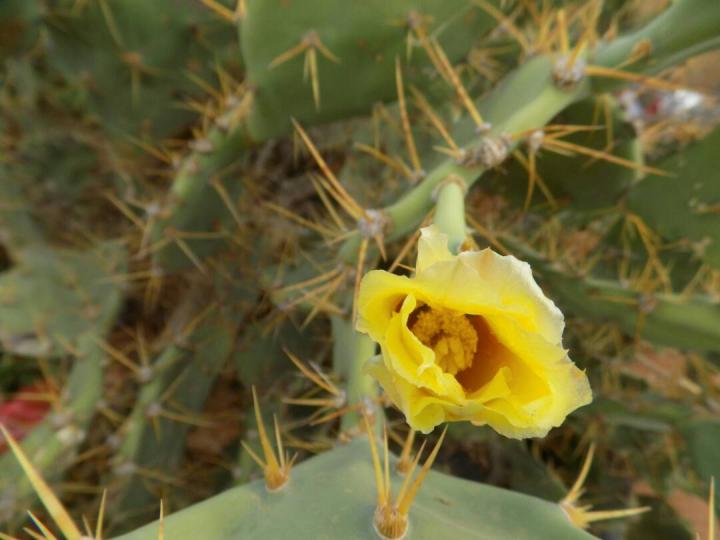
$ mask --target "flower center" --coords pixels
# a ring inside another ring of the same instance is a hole
[[[478,346],[478,334],[473,324],[465,314],[447,309],[426,307],[418,310],[415,320],[410,323],[410,331],[425,345],[435,352],[437,364],[446,372],[453,375],[471,366]]]

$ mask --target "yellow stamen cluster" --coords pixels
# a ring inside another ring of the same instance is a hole
[[[465,314],[447,309],[439,308],[428,308],[420,311],[410,328],[414,335],[425,345],[435,352],[437,364],[446,372],[453,375],[471,366],[478,346],[478,335],[472,323]]]

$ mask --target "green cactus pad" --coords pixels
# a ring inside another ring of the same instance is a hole
[[[67,355],[83,334],[91,333],[100,337],[115,315],[122,281],[117,277],[125,271],[124,250],[119,243],[107,243],[85,252],[53,249],[39,245],[25,250],[19,263],[0,276],[0,342],[5,350],[21,355],[32,356],[58,356]]]
[[[302,123],[319,123],[368,112],[375,102],[396,100],[395,63],[397,57],[402,60],[407,80],[419,84],[428,85],[427,70],[433,71],[424,51],[417,45],[412,46],[412,59],[409,65],[405,61],[407,53],[408,17],[413,13],[427,17],[426,31],[441,42],[450,60],[454,61],[466,54],[473,42],[492,28],[495,20],[468,0],[421,0],[346,2],[319,0],[296,2],[272,0],[263,2],[249,2],[247,15],[242,24],[242,50],[248,78],[255,91],[255,105],[249,121],[250,130],[254,138],[261,140],[287,133],[291,126],[291,117]],[[338,61],[330,59],[317,50],[318,77],[320,92],[320,106],[315,105],[310,81],[303,81],[304,53],[278,65],[270,66],[274,59],[301,43],[303,39],[314,34]]]
[[[615,206],[638,175],[640,171],[603,160],[577,154],[571,156],[554,153],[547,149],[540,149],[536,159],[538,173],[547,186],[555,202],[559,207],[569,206],[574,209],[583,211]],[[551,123],[579,126],[598,127],[595,131],[580,132],[562,138],[562,140],[594,150],[602,151],[616,157],[642,165],[642,152],[633,127],[622,120],[622,114],[614,100],[608,96],[584,100],[570,106],[555,117]],[[516,204],[522,205],[525,200],[528,188],[528,171],[514,160],[505,171],[494,176],[497,191],[506,195]],[[535,184],[533,202],[537,204],[547,204],[547,200],[539,187]],[[604,122],[606,109],[608,113],[609,126]],[[608,128],[612,134],[612,142],[607,139]],[[523,152],[527,153],[527,148],[523,148]]]
[[[705,295],[684,296],[680,294],[659,293],[646,295],[631,289],[617,281],[583,276],[571,276],[517,241],[506,237],[504,241],[522,258],[531,263],[550,295],[565,312],[597,321],[613,321],[628,335],[642,337],[657,344],[691,350],[720,352],[720,303]]]
[[[703,260],[716,269],[720,269],[720,152],[720,129],[716,129],[713,133],[682,151],[661,161],[657,166],[670,176],[649,176],[632,189],[628,198],[628,209],[642,217],[648,225],[670,241],[687,240],[694,246],[696,252]]]
[[[292,469],[290,482],[278,493],[267,493],[263,479],[234,489],[164,519],[165,536],[174,540],[189,540],[199,538],[207,540],[262,540],[293,537],[298,540],[367,540],[376,537],[372,523],[376,494],[369,447],[366,438],[360,438],[345,446],[340,446]],[[470,482],[431,471],[423,484],[411,509],[408,539],[417,540],[434,539],[531,540],[539,537],[557,540],[589,540],[594,537],[572,525],[557,504],[482,484]],[[155,540],[159,531],[156,522],[115,540]],[[398,491],[402,478],[394,474],[394,492]]]
[[[141,0],[128,0],[121,2],[89,2],[82,6],[71,1],[59,2],[46,17],[49,30],[48,58],[51,67],[64,77],[68,85],[65,94],[74,96],[72,102],[101,122],[104,129],[114,137],[123,136],[160,138],[171,136],[189,124],[197,116],[179,103],[185,98],[200,95],[203,91],[190,77],[208,80],[216,66],[214,62],[230,52],[237,57],[236,38],[232,27],[219,20],[198,2],[182,2],[180,7],[172,0],[145,1]]]

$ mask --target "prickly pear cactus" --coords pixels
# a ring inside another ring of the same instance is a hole
[[[382,1],[282,0],[11,0],[0,3],[0,533],[3,538],[232,539],[444,539],[715,538],[716,499],[720,336],[720,158],[719,3],[715,0],[638,1],[412,0]]]

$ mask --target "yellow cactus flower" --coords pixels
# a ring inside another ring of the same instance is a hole
[[[551,428],[560,425],[571,411],[592,401],[591,390],[586,375],[572,363],[562,345],[563,314],[543,293],[532,277],[530,266],[512,256],[502,256],[489,249],[452,254],[447,247],[447,236],[432,226],[421,230],[415,276],[407,278],[376,269],[363,277],[358,296],[358,329],[380,344],[382,354],[369,363],[368,370],[381,384],[391,399],[403,412],[411,428],[427,433],[443,422],[467,420],[477,425],[488,425],[503,435],[515,438],[544,436]]]

